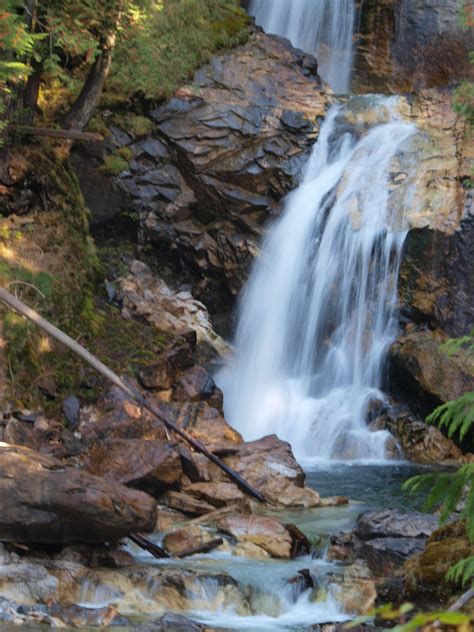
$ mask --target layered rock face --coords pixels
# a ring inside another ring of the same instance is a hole
[[[358,92],[406,92],[428,87],[451,85],[468,77],[470,73],[468,58],[473,44],[472,33],[461,29],[459,21],[463,3],[458,0],[383,0],[375,2],[362,2],[359,39],[356,50],[354,77],[354,89]]]
[[[257,255],[264,225],[279,212],[281,198],[295,187],[319,129],[319,118],[325,115],[329,98],[322,92],[316,59],[292,48],[287,40],[255,32],[247,44],[214,59],[211,64],[197,72],[191,84],[179,90],[169,102],[151,113],[155,129],[151,135],[143,138],[111,126],[111,136],[103,145],[90,152],[89,163],[76,155],[75,164],[85,195],[90,190],[89,182],[97,173],[93,159],[105,151],[127,146],[133,156],[128,169],[116,179],[115,192],[122,191],[121,200],[111,197],[116,212],[128,205],[140,214],[140,241],[152,243],[156,254],[167,264],[173,262],[181,277],[194,282],[193,293],[215,311],[230,305],[246,279],[251,261]],[[107,219],[101,196],[88,196],[87,200],[96,221]]]

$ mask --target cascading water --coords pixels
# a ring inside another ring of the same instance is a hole
[[[387,432],[369,432],[365,419],[370,402],[383,396],[379,391],[384,354],[396,335],[396,291],[401,250],[405,236],[401,209],[406,207],[411,190],[410,177],[400,185],[400,159],[409,160],[408,141],[415,127],[402,121],[395,114],[397,98],[353,97],[345,107],[335,106],[325,120],[299,188],[288,197],[282,216],[270,229],[241,301],[236,341],[236,359],[217,378],[225,394],[226,418],[249,440],[273,433],[290,442],[299,458],[343,459],[384,458]]]
[[[353,53],[353,37],[355,14],[355,0],[252,0],[249,9],[250,14],[254,16],[257,24],[267,32],[287,37],[294,46],[315,55],[318,60],[320,74],[337,93],[347,93],[350,87]]]

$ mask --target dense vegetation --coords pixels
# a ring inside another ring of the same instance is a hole
[[[22,122],[31,122],[36,115],[47,122],[55,121],[67,128],[84,129],[104,95],[108,106],[122,103],[133,98],[138,101],[145,99],[158,100],[170,95],[180,83],[187,79],[195,68],[208,60],[217,49],[244,41],[247,36],[247,18],[234,0],[53,0],[5,0],[6,5],[0,14],[0,90],[3,94],[1,109],[4,115]]]

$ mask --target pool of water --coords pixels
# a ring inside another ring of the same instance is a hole
[[[306,484],[319,492],[322,497],[338,495],[346,496],[352,501],[360,503],[360,507],[373,509],[380,508],[401,509],[405,511],[421,511],[426,496],[420,493],[412,495],[402,490],[403,483],[412,476],[433,472],[433,466],[416,465],[404,462],[394,463],[333,462],[325,464],[315,465],[306,468]],[[445,471],[449,468],[437,468],[438,471]]]

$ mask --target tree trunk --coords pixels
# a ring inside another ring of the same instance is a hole
[[[43,70],[42,65],[34,64],[34,71],[29,76],[20,101],[22,105],[21,120],[23,124],[29,125],[33,124],[36,111]]]
[[[112,55],[116,38],[115,33],[111,33],[106,38],[102,47],[102,52],[92,65],[83,87],[78,97],[62,121],[62,126],[67,129],[83,130],[91,119],[100,100],[105,82],[109,74],[112,60]]]

